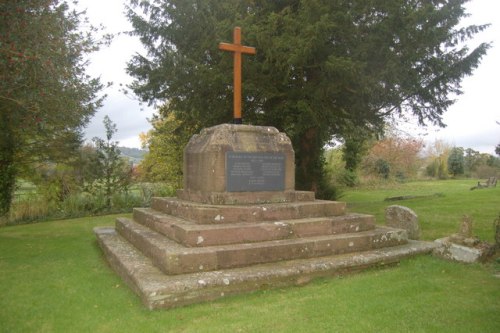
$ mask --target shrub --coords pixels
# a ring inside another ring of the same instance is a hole
[[[476,171],[472,173],[476,178],[483,179],[485,179],[491,177],[496,177],[500,176],[500,173],[499,168],[494,167],[486,165],[482,165],[478,167],[477,167]]]
[[[123,192],[121,193],[117,193],[112,196],[111,201],[111,210],[118,212],[131,211],[135,207],[142,207],[149,206],[150,202],[146,202],[143,196],[134,193],[128,192]]]
[[[12,203],[6,223],[8,225],[31,222],[32,221],[42,219],[48,216],[50,211],[54,209],[53,205],[50,204],[46,199],[35,194],[29,194],[17,199]]]
[[[352,187],[356,186],[359,182],[359,181],[356,171],[344,170],[343,171],[340,175],[339,179],[341,184],[342,184],[348,187]]]
[[[387,179],[388,179],[390,174],[391,168],[389,164],[386,160],[382,159],[378,159],[375,164],[375,167],[377,172],[382,178]]]
[[[143,199],[143,203],[145,206],[149,206],[151,202],[152,197],[167,197],[175,195],[176,189],[170,185],[165,183],[142,183],[138,185]]]
[[[163,184],[139,184],[139,190],[116,193],[111,197],[111,205],[107,206],[107,197],[102,193],[90,194],[86,192],[82,192],[71,194],[65,197],[64,200],[59,202],[38,193],[32,193],[21,196],[13,203],[9,216],[4,223],[10,225],[21,224],[51,218],[70,218],[113,213],[126,213],[131,212],[134,207],[146,207],[150,205],[152,196],[173,196],[176,190],[170,186]]]

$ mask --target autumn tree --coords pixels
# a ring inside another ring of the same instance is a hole
[[[98,80],[89,77],[85,71],[87,63],[85,57],[89,53],[96,50],[100,44],[93,36],[96,31],[85,22],[84,14],[70,9],[66,1],[47,0],[0,1],[0,217],[5,215],[9,210],[15,186],[16,177],[22,173],[29,175],[34,163],[62,160],[79,148],[82,130],[101,103],[101,99],[96,97],[102,86]]]
[[[374,142],[362,162],[363,168],[368,174],[373,174],[378,175],[384,178],[389,178],[389,176],[394,176],[402,178],[411,178],[416,177],[418,171],[422,163],[420,153],[424,145],[422,140],[409,137],[401,137],[393,135]]]
[[[435,140],[433,144],[428,145],[425,155],[426,157],[426,174],[431,177],[442,179],[448,178],[448,167],[447,163],[450,152],[453,147],[447,142],[443,140]]]
[[[472,176],[481,178],[482,176],[489,177],[492,175],[496,175],[500,166],[500,159],[492,155],[485,153],[480,153],[480,152],[470,148],[464,149],[464,172],[467,177],[472,177]]]
[[[183,148],[187,143],[192,132],[182,122],[175,118],[174,113],[169,113],[166,118],[154,117],[151,121],[153,128],[146,135],[142,136],[142,140],[143,148],[147,148],[148,152],[139,165],[139,171],[145,181],[162,182],[169,184],[174,188],[181,188],[182,184],[182,176]]]
[[[232,100],[232,57],[218,49],[219,41],[231,41],[233,26],[242,26],[244,44],[257,47],[257,54],[244,60],[243,118],[246,124],[272,125],[287,133],[291,139],[296,153],[296,184],[298,189],[319,190],[324,176],[324,147],[332,138],[345,139],[358,134],[368,135],[382,130],[387,117],[414,115],[421,125],[429,123],[443,125],[442,116],[453,103],[453,97],[461,93],[461,81],[477,67],[490,45],[484,43],[471,50],[463,43],[487,27],[483,25],[460,26],[461,19],[467,16],[464,6],[467,0],[444,1],[398,0],[374,1],[316,0],[255,1],[241,0],[130,0],[131,6],[128,16],[146,49],[147,54],[138,54],[128,63],[128,72],[136,79],[130,88],[148,103],[168,103],[161,116],[166,118],[170,113],[193,129],[230,121]],[[352,160],[346,160],[346,166],[359,160],[353,149]]]

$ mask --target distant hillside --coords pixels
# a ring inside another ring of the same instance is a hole
[[[147,152],[147,150],[140,149],[136,148],[120,147],[117,148],[121,151],[121,155],[126,157],[130,159],[134,164],[139,164],[142,160]]]

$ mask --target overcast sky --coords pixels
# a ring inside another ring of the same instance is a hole
[[[468,5],[468,11],[472,15],[463,22],[467,24],[477,24],[492,23],[491,27],[486,31],[477,35],[475,39],[476,44],[483,42],[494,42],[480,66],[471,76],[463,80],[463,95],[457,97],[457,101],[444,116],[444,122],[448,125],[445,129],[431,128],[422,129],[410,123],[402,126],[413,135],[423,137],[428,143],[440,138],[452,145],[475,149],[481,152],[493,154],[495,147],[500,141],[500,126],[496,122],[500,122],[500,107],[498,102],[500,71],[500,0],[472,0]],[[133,80],[125,72],[126,63],[136,52],[142,53],[141,43],[135,38],[123,34],[116,37],[110,46],[92,55],[89,73],[93,76],[100,76],[103,82],[112,81],[114,85],[104,91],[108,95],[103,107],[99,110],[86,130],[85,137],[90,140],[94,136],[104,137],[103,117],[107,114],[117,125],[118,132],[114,137],[121,145],[129,147],[140,147],[138,136],[141,132],[147,132],[151,127],[147,119],[153,114],[154,110],[146,105],[139,105],[138,101],[120,91],[120,84],[128,84]],[[80,7],[87,9],[87,15],[93,24],[104,24],[107,32],[115,34],[132,29],[124,14],[124,4],[129,0],[80,0]]]

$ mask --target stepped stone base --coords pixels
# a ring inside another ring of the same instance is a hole
[[[177,191],[177,197],[182,200],[198,202],[206,204],[222,205],[233,204],[249,204],[253,203],[257,204],[274,203],[305,201],[310,201],[314,200],[314,192],[304,191],[295,191],[271,192],[267,191],[261,192],[213,192],[193,191],[182,189]]]
[[[303,284],[309,282],[312,278],[338,275],[361,270],[370,267],[397,263],[402,258],[419,254],[429,253],[439,245],[432,242],[410,241],[406,244],[397,246],[350,254],[286,261],[276,263],[256,265],[246,267],[178,275],[166,275],[145,256],[129,243],[119,236],[114,228],[104,227],[94,229],[97,239],[111,266],[141,298],[143,302],[149,309],[170,308],[217,299],[229,295],[265,289],[272,287],[280,287]]]
[[[276,221],[312,217],[337,216],[344,215],[346,205],[344,202],[317,200],[296,202],[255,205],[213,205],[203,204],[191,201],[181,200],[177,198],[152,198],[151,208],[160,212],[200,224],[221,224],[247,222],[272,221]]]
[[[439,245],[435,243],[408,241],[406,230],[376,226],[372,215],[346,213],[344,202],[315,200],[313,195],[305,193],[289,202],[258,204],[253,200],[247,204],[212,204],[190,201],[179,198],[153,198],[152,208],[134,208],[133,219],[118,218],[114,228],[96,228],[94,231],[108,261],[114,269],[141,298],[148,308],[168,308],[215,299],[226,295],[253,291],[270,287],[278,287],[304,283],[315,277],[334,275],[363,269],[368,267],[395,263],[405,256],[430,252]]]
[[[379,227],[373,230],[335,235],[330,235],[259,242],[224,245],[207,247],[187,248],[170,239],[159,234],[146,227],[127,219],[119,218],[117,222],[116,229],[120,235],[153,260],[154,264],[167,274],[180,274],[223,269],[287,260],[307,258],[362,251],[384,247],[400,245],[407,242],[406,230]]]
[[[289,138],[272,127],[220,125],[205,130],[191,138],[184,152],[184,190],[179,190],[176,198],[153,198],[151,208],[134,208],[133,219],[118,218],[115,228],[94,228],[99,243],[112,267],[142,299],[149,308],[174,307],[218,298],[231,294],[304,283],[315,277],[339,274],[378,265],[391,264],[406,256],[431,251],[437,244],[409,241],[406,230],[376,226],[374,217],[369,215],[346,213],[345,202],[316,200],[313,192],[294,191],[294,153]]]
[[[297,219],[268,222],[258,222],[223,224],[208,224],[204,225],[181,219],[147,208],[135,208],[133,216],[134,221],[167,237],[187,247],[199,247],[245,243],[252,243],[283,239],[338,234],[372,230],[375,224],[374,217],[370,215],[360,214],[348,214],[341,216],[335,216]]]

